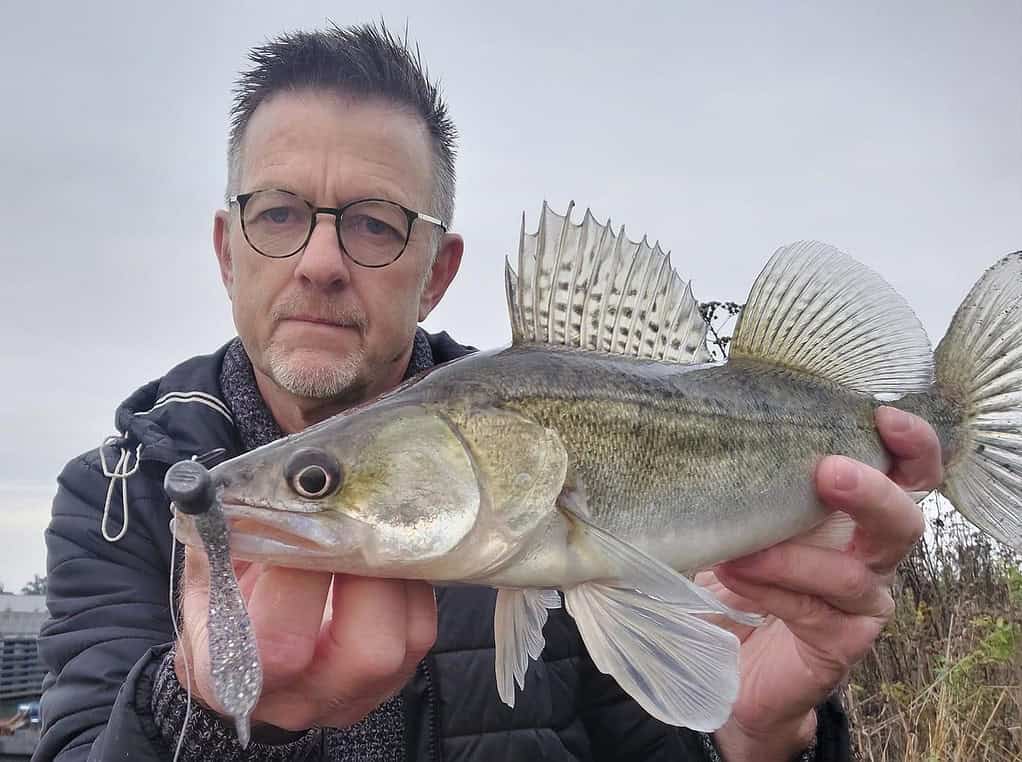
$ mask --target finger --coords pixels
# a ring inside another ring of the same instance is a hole
[[[332,576],[328,573],[278,567],[268,567],[257,577],[247,604],[262,663],[264,691],[270,692],[280,685],[291,681],[305,671],[314,658],[324,607]]]
[[[251,595],[259,578],[267,567],[263,564],[247,562],[235,562],[235,572],[243,599],[247,602]]]
[[[756,602],[739,595],[725,586],[717,578],[713,571],[707,570],[695,574],[694,582],[710,591],[720,602],[733,609],[760,614],[767,614]],[[733,633],[742,642],[758,628],[738,623],[723,614],[704,614],[701,618]]]
[[[396,691],[404,683],[394,678],[400,673],[405,659],[406,592],[402,581],[371,579],[337,574],[333,576],[332,615],[319,637],[313,663],[302,677],[280,687],[278,691],[264,694],[253,716],[255,720],[288,730],[302,730],[314,725],[344,728],[361,719]]]
[[[943,479],[941,446],[935,430],[924,419],[892,407],[884,406],[877,409],[875,416],[878,429],[886,447],[895,457],[890,476],[898,484],[905,489],[916,491],[929,491],[939,487]]]
[[[320,654],[327,667],[343,672],[344,682],[356,686],[373,684],[399,672],[406,656],[408,625],[408,591],[405,581],[343,576],[338,574],[334,585],[333,616],[327,629],[327,638],[322,645]]]
[[[738,594],[753,600],[783,623],[802,644],[803,658],[812,659],[815,664],[814,674],[823,674],[821,685],[831,686],[845,674],[871,647],[887,620],[882,617],[869,617],[848,615],[830,606],[821,598],[751,581],[722,566],[718,571],[718,576],[723,583]]]
[[[851,547],[852,551],[860,557],[876,572],[885,574],[891,571],[921,536],[924,528],[921,510],[905,492],[880,471],[843,456],[829,456],[821,461],[816,474],[816,485],[820,499],[832,507],[848,513],[857,525]]]
[[[853,555],[831,549],[785,542],[758,553],[721,565],[727,572],[744,580],[822,599],[832,607],[849,614],[884,617],[889,614],[890,597],[884,579],[867,566],[865,562]]]
[[[199,701],[210,707],[217,707],[212,682],[208,643],[209,573],[208,558],[202,550],[186,546],[183,569],[180,581],[180,618],[178,622],[179,637],[175,647],[175,669],[180,685],[185,686],[191,683],[193,693]]]
[[[317,690],[326,709],[318,722],[328,726],[345,727],[360,719],[403,685],[407,678],[405,671],[408,657],[409,592],[405,581],[335,575],[333,598],[333,616],[317,650]],[[418,620],[421,614],[416,614],[416,627],[421,631],[423,623]],[[413,595],[422,597],[422,590],[416,590]]]
[[[425,656],[435,643],[437,632],[437,606],[435,593],[431,584],[420,581],[405,581],[407,602],[406,625],[407,629],[406,644],[406,656],[402,670],[407,678],[414,672],[419,662]]]

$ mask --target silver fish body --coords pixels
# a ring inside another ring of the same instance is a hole
[[[822,522],[831,513],[818,501],[811,477],[817,464],[827,454],[844,454],[885,471],[890,461],[876,430],[873,413],[881,403],[870,397],[806,375],[751,362],[686,366],[555,347],[524,346],[466,358],[436,371],[405,392],[407,401],[418,397],[425,406],[470,398],[472,407],[490,406],[518,414],[556,433],[573,472],[566,489],[575,491],[593,522],[679,571],[690,572],[755,551],[803,533]],[[556,571],[556,558],[568,551],[553,533],[545,536],[551,547],[531,550],[528,563],[519,561],[486,578],[487,584],[541,587],[580,581],[568,570]],[[954,433],[963,415],[953,404],[930,392],[911,395],[893,404],[927,418],[940,433],[946,459],[954,457],[956,444]],[[506,437],[502,443],[511,451],[529,447],[529,442]],[[502,436],[498,430],[476,436]]]

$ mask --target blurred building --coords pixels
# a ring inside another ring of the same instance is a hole
[[[37,646],[38,633],[47,615],[44,595],[14,595],[2,594],[0,598],[0,704],[23,698],[38,698],[45,671],[38,657]]]
[[[38,657],[37,640],[40,628],[47,616],[45,596],[0,594],[0,711],[0,762],[27,760],[38,742],[38,700],[45,671]]]

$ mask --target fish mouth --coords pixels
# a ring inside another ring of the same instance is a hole
[[[359,535],[360,522],[338,521],[318,514],[289,512],[242,504],[225,502],[220,505],[229,530],[229,543],[232,556],[242,559],[256,561],[272,560],[277,561],[335,558],[350,551]],[[174,520],[174,530],[179,540],[187,544],[201,548],[203,544],[193,517],[179,512]]]
[[[338,537],[333,527],[327,526],[330,522],[319,513],[300,513],[256,507],[238,503],[222,503],[222,509],[230,530],[230,550],[240,556],[285,554],[303,557],[322,557],[338,553]]]

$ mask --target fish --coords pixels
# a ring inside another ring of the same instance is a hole
[[[847,547],[854,525],[849,516],[822,505],[814,490],[813,471],[826,454],[843,454],[885,471],[892,463],[873,422],[878,405],[892,405],[927,419],[940,439],[945,478],[939,490],[976,528],[1016,551],[1022,551],[1022,254],[1009,254],[987,270],[966,297],[936,351],[907,302],[877,273],[832,245],[805,240],[778,248],[757,277],[738,320],[726,362],[712,361],[699,304],[659,243],[637,242],[587,210],[579,223],[543,204],[536,232],[527,233],[523,214],[517,265],[504,264],[512,343],[432,368],[382,396],[292,435],[219,464],[210,473],[234,558],[348,574],[495,587],[495,675],[499,698],[512,708],[531,661],[540,658],[548,612],[563,605],[574,620],[595,666],[615,679],[648,713],[666,723],[711,733],[725,723],[739,692],[738,639],[715,616],[754,626],[761,617],[730,608],[693,580],[695,572],[790,539],[835,548]],[[184,542],[202,548],[194,518],[179,514],[175,531]]]

